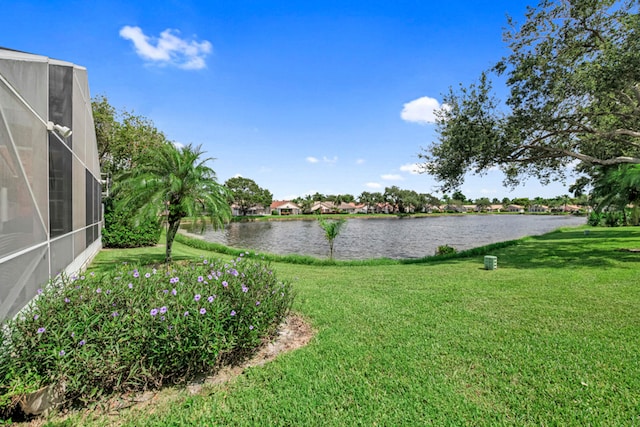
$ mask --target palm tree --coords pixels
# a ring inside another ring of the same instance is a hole
[[[200,158],[204,153],[200,146],[195,147],[188,145],[180,149],[169,143],[152,153],[150,162],[135,167],[120,176],[117,191],[124,195],[125,202],[130,204],[141,215],[152,213],[157,216],[166,215],[168,226],[166,237],[166,253],[165,262],[169,263],[172,259],[172,245],[182,219],[187,216],[195,217],[204,230],[205,218],[209,218],[214,229],[221,228],[231,218],[230,201],[231,195],[225,187],[217,182],[215,172],[205,164],[213,158]]]
[[[342,228],[346,222],[346,219],[342,218],[337,220],[327,220],[323,218],[318,217],[319,224],[325,233],[325,237],[329,243],[330,251],[330,259],[333,259],[334,247],[334,240],[339,234]]]

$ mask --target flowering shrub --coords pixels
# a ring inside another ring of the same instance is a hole
[[[23,394],[51,384],[64,387],[66,400],[90,401],[102,395],[155,388],[167,383],[179,383],[248,355],[266,339],[274,335],[279,324],[288,313],[293,299],[291,285],[278,280],[275,274],[265,262],[242,256],[231,262],[201,260],[194,264],[173,265],[164,270],[123,265],[114,271],[103,275],[88,274],[78,277],[65,278],[43,290],[35,301],[15,319],[6,322],[0,353],[0,412],[9,412]]]

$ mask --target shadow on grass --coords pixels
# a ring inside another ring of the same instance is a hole
[[[103,249],[92,262],[89,270],[98,272],[111,271],[115,266],[123,264],[138,265],[165,265],[164,261],[166,255],[163,247],[155,247],[151,248],[119,249]],[[176,254],[172,257],[174,262],[187,260],[191,260],[195,257],[185,254]]]
[[[500,265],[512,268],[528,269],[535,268],[562,268],[591,267],[598,268],[618,266],[627,263],[640,263],[640,253],[628,250],[640,248],[640,227],[627,227],[618,229],[594,229],[562,230],[522,240],[518,245],[511,248],[506,248],[492,255],[498,256]]]

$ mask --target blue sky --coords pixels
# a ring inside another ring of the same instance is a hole
[[[92,95],[106,95],[113,106],[147,117],[175,143],[203,145],[220,182],[239,175],[249,178],[281,200],[314,193],[355,195],[392,186],[435,194],[436,183],[430,176],[415,173],[418,152],[437,138],[429,113],[449,87],[470,83],[507,52],[501,37],[508,13],[521,23],[529,1],[512,0],[444,1],[415,0],[285,1],[119,1],[7,1],[0,15],[1,46],[69,61],[87,68]],[[543,187],[533,179],[512,191],[502,186],[502,176],[497,170],[483,177],[469,176],[460,190],[468,197],[552,197],[567,193],[566,187],[558,183]],[[504,88],[496,84],[498,95],[504,96]]]

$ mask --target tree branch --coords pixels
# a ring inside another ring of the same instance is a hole
[[[602,159],[565,149],[534,145],[536,146],[528,145],[524,145],[520,151],[532,150],[533,151],[544,151],[550,153],[547,155],[538,156],[539,160],[546,158],[552,158],[561,156],[574,158],[590,164],[605,165],[612,165],[625,163],[640,164],[640,158],[625,156],[619,156],[608,159]],[[527,161],[524,159],[520,159],[516,158],[512,161],[517,162]],[[531,158],[533,161],[535,158]]]

